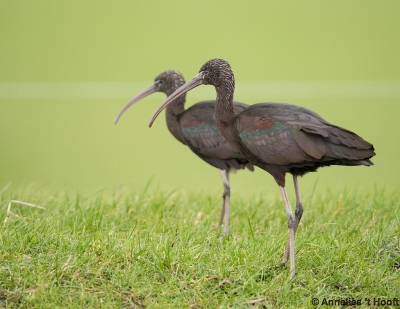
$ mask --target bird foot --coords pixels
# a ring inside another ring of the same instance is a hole
[[[228,241],[229,240],[238,240],[239,238],[228,232],[229,233],[224,233],[219,236],[219,240],[221,241],[224,240]]]

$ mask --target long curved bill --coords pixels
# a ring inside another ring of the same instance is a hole
[[[178,97],[203,83],[203,72],[200,72],[200,73],[180,87],[166,99],[153,115],[149,122],[149,126],[150,128],[157,117],[168,104]]]
[[[114,122],[116,125],[119,119],[126,110],[132,105],[143,98],[157,91],[157,85],[156,87],[155,83],[144,90],[134,97],[127,103],[125,105],[120,111],[117,116]]]

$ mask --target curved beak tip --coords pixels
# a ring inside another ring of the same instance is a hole
[[[157,91],[157,88],[155,84],[153,84],[144,90],[134,97],[127,103],[125,105],[120,111],[115,119],[114,124],[117,124],[123,113],[132,105],[143,98]]]

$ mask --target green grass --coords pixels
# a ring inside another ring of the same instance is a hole
[[[288,282],[289,270],[272,270],[280,262],[288,234],[283,203],[263,193],[250,196],[234,195],[232,199],[231,236],[222,240],[216,224],[220,208],[220,194],[189,193],[184,191],[163,192],[160,188],[151,192],[129,192],[125,188],[108,197],[100,191],[88,196],[63,192],[48,196],[34,189],[17,187],[5,191],[0,198],[1,224],[5,218],[9,200],[19,200],[45,206],[48,210],[41,210],[16,204],[12,205],[11,211],[18,216],[10,215],[7,223],[0,228],[0,305],[9,308],[224,308],[265,308],[312,307],[311,298],[343,299],[347,298],[362,299],[366,308],[365,298],[379,297],[389,299],[400,297],[399,193],[380,190],[368,193],[351,191],[337,192],[328,191],[317,196],[304,196],[305,212],[298,231],[296,249],[298,274],[293,283]],[[244,302],[263,299],[251,305]]]

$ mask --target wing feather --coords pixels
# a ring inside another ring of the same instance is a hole
[[[268,164],[286,165],[302,163],[335,160],[360,160],[372,157],[375,153],[372,145],[354,133],[350,131],[330,123],[314,112],[302,107],[280,103],[261,103],[250,106],[238,116],[235,122],[235,126],[241,141],[250,152]]]
[[[189,108],[182,116],[179,120],[180,124],[181,132],[185,142],[192,150],[200,155],[212,158],[220,159],[238,159],[245,160],[241,153],[222,136],[217,127],[214,114],[215,110],[215,101],[204,101],[196,104]],[[235,110],[240,114],[247,106],[246,104],[234,102]],[[231,160],[229,165],[239,167],[239,163],[236,164]]]

